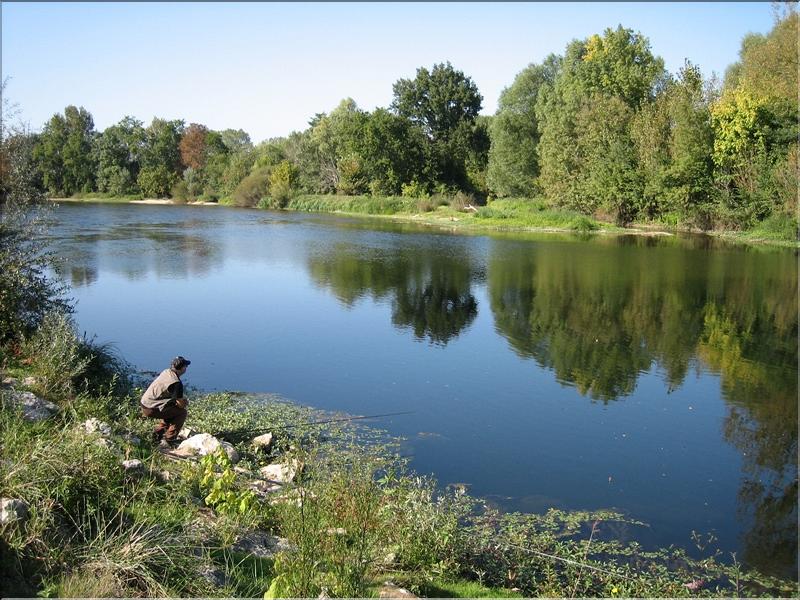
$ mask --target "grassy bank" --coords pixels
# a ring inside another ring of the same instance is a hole
[[[497,199],[486,206],[476,206],[468,196],[458,195],[454,197],[438,196],[420,199],[400,197],[315,195],[297,195],[279,204],[268,198],[261,202],[260,208],[289,210],[303,212],[316,212],[385,218],[451,230],[476,233],[498,231],[660,235],[701,232],[691,225],[674,222],[635,223],[628,227],[622,227],[572,211],[549,208],[544,201],[532,199]],[[702,232],[734,243],[759,244],[800,249],[797,237],[796,221],[788,217],[775,216],[748,231],[716,230]],[[97,193],[84,196],[65,199],[69,201],[104,202],[128,202],[141,197],[108,197]],[[231,206],[231,199],[221,199],[219,204]]]
[[[425,596],[482,597],[541,596],[651,597],[797,595],[797,585],[746,571],[708,550],[699,560],[674,547],[650,552],[613,534],[639,525],[632,518],[610,511],[504,514],[458,488],[442,489],[434,481],[411,472],[399,456],[397,441],[380,431],[345,421],[312,424],[332,417],[270,396],[218,393],[192,398],[187,425],[195,431],[214,433],[234,446],[240,458],[235,467],[224,451],[197,460],[172,460],[147,441],[152,423],[138,417],[137,405],[141,390],[127,365],[109,349],[77,337],[67,318],[51,317],[24,343],[2,349],[3,377],[11,377],[0,391],[0,437],[3,441],[3,459],[0,463],[0,496],[22,500],[29,506],[28,517],[5,525],[0,532],[2,595],[79,597],[156,596],[318,597],[371,597],[388,581]],[[25,388],[60,407],[56,415],[36,423],[24,419],[13,397]],[[295,465],[297,475],[276,489],[258,474],[265,465]],[[246,540],[264,536],[280,536],[281,544],[270,554],[255,552]],[[251,437],[267,429],[275,435],[267,451],[254,448]],[[89,417],[103,420],[110,428],[87,431],[83,424]],[[126,472],[122,460],[141,460],[141,469]]]

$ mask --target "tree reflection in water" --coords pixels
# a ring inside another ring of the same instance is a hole
[[[318,285],[330,289],[343,304],[351,307],[359,298],[370,297],[375,300],[390,299],[392,309],[392,323],[398,327],[411,329],[418,340],[428,339],[431,343],[445,345],[467,328],[477,315],[477,302],[471,291],[471,267],[468,256],[432,253],[416,248],[401,249],[388,253],[378,250],[357,250],[348,245],[340,245],[323,255],[312,255],[309,259],[309,273]]]
[[[530,358],[593,399],[608,402],[633,393],[639,374],[656,365],[663,373],[669,390],[681,385],[692,365],[719,374],[728,411],[723,428],[724,439],[735,446],[743,456],[743,478],[739,494],[739,513],[748,526],[744,541],[744,560],[768,573],[795,574],[797,555],[797,418],[798,307],[796,257],[791,253],[771,253],[749,249],[710,253],[701,248],[687,251],[684,243],[620,238],[584,244],[538,244],[500,242],[493,245],[488,268],[489,297],[497,328],[519,355]],[[647,252],[635,251],[644,245],[651,246]]]

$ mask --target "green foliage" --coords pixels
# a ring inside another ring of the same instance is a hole
[[[238,490],[234,484],[236,476],[225,450],[221,448],[216,452],[202,457],[200,461],[199,486],[205,504],[213,508],[221,514],[236,515],[243,515],[254,509],[255,503],[255,494],[249,490]]]
[[[491,191],[499,197],[516,196],[534,196],[537,190],[535,181],[539,174],[539,166],[537,150],[540,135],[538,121],[535,111],[539,91],[545,83],[551,85],[558,71],[559,58],[551,54],[542,65],[530,65],[517,75],[511,86],[503,90],[498,102],[498,109],[491,127],[491,147],[489,151],[488,184]]]
[[[401,79],[394,83],[392,109],[400,116],[406,118],[422,129],[430,143],[430,150],[435,170],[435,179],[446,185],[461,187],[468,186],[466,163],[471,151],[477,150],[473,136],[473,127],[481,107],[482,98],[474,82],[462,72],[457,70],[449,62],[434,65],[430,72],[425,67],[417,69],[415,79]]]
[[[284,207],[291,197],[292,189],[295,184],[297,175],[295,166],[285,159],[275,167],[269,177],[270,185],[270,195],[276,208],[280,208]]]
[[[93,119],[90,113],[84,109],[69,105],[65,110],[64,115],[55,114],[46,125],[33,152],[34,157],[42,168],[44,185],[50,194],[68,196],[78,192],[87,192],[93,189],[96,168],[92,151],[93,139],[95,135]]]
[[[137,178],[137,183],[143,195],[149,198],[161,198],[168,197],[171,190],[178,181],[178,175],[162,165],[159,165],[154,167],[146,166],[141,169]]]
[[[232,197],[234,205],[241,207],[254,207],[269,193],[270,174],[270,170],[266,167],[257,169],[244,178],[238,185],[234,191]]]
[[[418,198],[428,198],[430,195],[426,186],[414,180],[410,181],[412,182],[402,184],[401,188],[403,197]]]
[[[0,139],[0,230],[0,346],[10,345],[31,334],[49,312],[70,310],[65,297],[65,286],[58,280],[47,275],[56,265],[55,256],[47,250],[45,221],[48,215],[42,204],[44,196],[41,190],[41,182],[33,158],[36,140],[24,127],[16,123],[17,108],[10,101],[6,92],[7,81],[1,84],[3,118]]]
[[[121,196],[138,192],[137,179],[140,167],[141,153],[145,139],[145,131],[140,121],[132,117],[126,116],[117,124],[109,127],[95,138],[93,151],[97,161],[97,191],[107,193],[116,196]]]

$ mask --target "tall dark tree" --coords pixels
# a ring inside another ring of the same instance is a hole
[[[64,115],[55,114],[45,126],[35,150],[34,155],[42,170],[45,187],[51,195],[71,195],[78,192],[89,192],[94,188],[95,167],[92,150],[93,139],[96,134],[92,116],[85,108],[71,105],[65,108]]]
[[[537,150],[539,139],[539,125],[535,110],[538,94],[544,84],[552,85],[560,65],[560,57],[551,54],[541,65],[530,65],[517,75],[512,85],[502,91],[499,99],[498,108],[490,129],[491,141],[488,166],[488,185],[491,191],[498,196],[524,196],[531,197],[537,193],[536,180],[539,174],[539,164]]]
[[[474,122],[481,109],[482,96],[473,80],[447,62],[434,65],[430,72],[425,68],[418,68],[415,79],[400,79],[393,86],[394,98],[391,108],[399,115],[409,119],[420,127],[429,139],[438,169],[437,178],[446,185],[464,187],[468,183],[465,162],[472,147]]]

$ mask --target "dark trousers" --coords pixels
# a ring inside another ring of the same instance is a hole
[[[147,418],[159,418],[163,420],[155,427],[153,434],[156,439],[163,437],[168,441],[175,441],[187,417],[188,413],[186,409],[180,407],[172,401],[166,405],[159,408],[149,408],[142,405],[141,406],[143,416]]]

